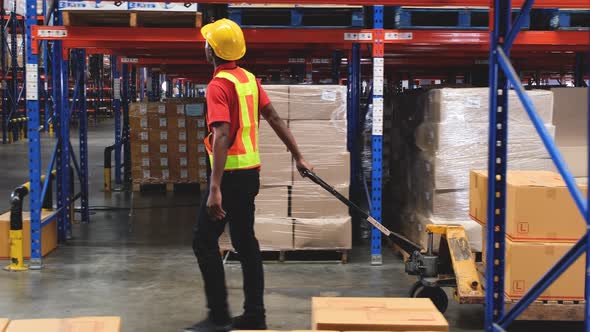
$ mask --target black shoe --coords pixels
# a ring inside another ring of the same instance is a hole
[[[191,327],[185,328],[183,332],[229,332],[231,329],[231,325],[229,321],[224,324],[218,324],[214,322],[210,319],[206,319],[202,321],[195,324]]]
[[[240,315],[232,319],[232,327],[231,325],[232,330],[267,330],[266,320],[264,314],[262,317],[258,316],[250,315]]]

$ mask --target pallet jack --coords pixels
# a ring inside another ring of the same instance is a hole
[[[412,287],[409,293],[410,297],[419,298],[430,298],[440,312],[444,313],[448,306],[448,297],[443,288],[454,288],[454,296],[460,304],[469,304],[484,303],[484,291],[464,227],[459,225],[427,225],[426,230],[428,237],[427,249],[397,233],[391,231],[358,206],[341,194],[310,170],[303,170],[302,175],[320,186],[360,215],[390,240],[408,254],[405,264],[406,274],[418,276],[418,280]],[[434,235],[440,236],[440,244],[438,250],[434,251]]]

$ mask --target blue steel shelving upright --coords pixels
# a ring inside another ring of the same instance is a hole
[[[531,100],[526,93],[519,78],[510,62],[509,56],[512,45],[533,5],[534,0],[526,0],[516,20],[511,25],[511,1],[494,0],[493,29],[490,36],[489,80],[490,94],[489,132],[488,187],[488,198],[486,251],[486,272],[485,331],[503,331],[548,287],[582,255],[586,253],[585,331],[590,332],[590,231],[583,237],[514,305],[506,313],[504,296],[505,258],[506,192],[508,120],[509,107],[508,102],[508,94],[511,87],[514,89],[542,140],[564,181],[578,208],[590,226],[590,217],[588,207],[589,202],[584,198],[566,164],[555,144],[537,113]]]

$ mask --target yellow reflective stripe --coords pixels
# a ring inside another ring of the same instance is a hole
[[[258,118],[259,94],[256,79],[254,75],[244,70],[244,72],[248,78],[248,83],[242,83],[231,73],[222,71],[215,76],[227,79],[234,84],[239,100],[242,133],[241,137],[246,153],[239,155],[228,155],[225,167],[225,169],[242,169],[255,167],[260,165],[260,158],[258,152]],[[252,96],[253,100],[253,113],[254,123],[250,123],[250,111],[245,97]],[[256,147],[252,141],[251,134],[251,130],[255,130]],[[209,157],[212,164],[212,154]]]

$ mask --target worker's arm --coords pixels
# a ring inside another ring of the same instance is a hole
[[[210,189],[207,204],[208,212],[210,217],[216,220],[224,219],[226,214],[222,207],[222,203],[221,184],[228,152],[229,144],[229,123],[223,122],[212,123],[213,139],[213,147],[212,145],[213,161],[211,166],[212,172],[210,178]]]
[[[262,109],[261,113],[266,120],[278,136],[290,151],[296,163],[296,167],[300,173],[304,170],[314,170],[306,161],[300,151],[295,139],[290,130],[285,123],[280,117],[277,112],[273,107],[272,103],[270,103]]]

